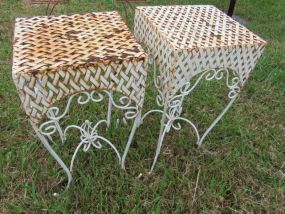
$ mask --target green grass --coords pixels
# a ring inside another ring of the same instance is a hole
[[[248,0],[238,1],[235,14],[248,20],[247,27],[269,41],[264,55],[257,65],[238,100],[206,140],[203,148],[198,149],[194,142],[193,131],[186,128],[178,132],[171,132],[165,139],[161,154],[153,176],[146,176],[145,172],[150,168],[158,135],[160,118],[158,115],[148,118],[138,131],[127,159],[127,171],[122,171],[112,150],[91,151],[86,154],[80,152],[75,163],[74,180],[70,189],[59,197],[53,197],[52,193],[63,189],[66,183],[65,174],[59,167],[37,139],[23,111],[20,107],[20,102],[11,77],[12,41],[14,18],[20,16],[44,15],[46,7],[40,6],[36,7],[24,4],[22,0],[0,0],[0,152],[0,213],[38,213],[42,212],[55,213],[184,213],[230,213],[234,212],[267,213],[285,213],[285,166],[281,167],[285,160],[285,0]],[[214,83],[208,86],[204,84],[186,102],[184,113],[198,123],[199,128],[204,130],[214,117],[223,107],[224,89],[221,84]],[[124,17],[124,11],[121,5],[113,4],[113,0],[71,0],[68,4],[60,5],[55,10],[55,14],[70,13],[81,13],[95,11],[119,10]],[[150,4],[213,4],[226,12],[228,0],[173,0],[155,0]],[[106,134],[122,152],[131,126],[117,128],[113,126]],[[59,144],[54,147],[68,163],[77,143],[76,138],[71,137],[66,145]],[[151,69],[145,104],[145,111],[154,107],[155,92],[151,83]],[[80,109],[75,108],[71,111],[82,117],[87,117],[97,109],[104,108],[91,105]],[[198,172],[199,178],[194,203],[193,200]],[[129,16],[128,23],[131,29],[133,17]],[[145,173],[139,180],[137,176],[141,172]],[[68,118],[75,121],[76,117]]]

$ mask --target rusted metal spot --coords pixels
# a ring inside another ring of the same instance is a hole
[[[113,35],[105,35],[104,37],[105,39],[109,39],[115,36]]]
[[[87,63],[92,62],[100,62],[101,60],[101,58],[99,57],[93,56],[89,56],[88,60],[86,61]]]
[[[116,29],[118,28],[114,29],[115,34],[116,33],[120,33],[126,31],[123,29]]]

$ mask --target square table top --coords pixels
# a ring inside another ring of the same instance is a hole
[[[161,36],[165,38],[172,46],[178,49],[186,49],[188,50],[204,48],[218,48],[222,47],[265,44],[265,41],[215,7],[210,5],[187,5],[183,6],[147,6],[137,7],[137,12],[142,14],[149,24],[153,26]]]
[[[34,75],[39,74],[43,74],[47,72],[55,72],[71,68],[75,68],[95,66],[99,63],[107,64],[112,62],[121,63],[125,61],[143,60],[147,57],[145,53],[117,12],[108,12],[90,13],[81,15],[79,14],[54,16],[42,16],[22,18],[16,18],[13,51],[13,74],[30,74]]]

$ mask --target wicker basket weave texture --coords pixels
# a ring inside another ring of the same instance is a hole
[[[137,8],[135,16],[135,33],[136,37],[139,41],[144,43],[154,57],[157,65],[160,69],[160,74],[163,84],[163,92],[173,95],[187,82],[194,76],[206,70],[221,68],[227,68],[232,70],[239,76],[242,86],[248,78],[250,72],[263,52],[266,42],[215,7],[210,5],[187,5],[185,6],[143,6]]]
[[[37,73],[54,72],[62,69],[66,69],[72,67],[76,68],[90,66],[99,63],[106,63],[125,60],[137,60],[144,59],[146,55],[141,47],[137,42],[117,12],[107,12],[103,13],[91,13],[82,15],[76,14],[72,15],[48,16],[25,18],[17,18],[15,26],[14,46],[13,55],[13,71],[15,74],[24,73]]]
[[[154,6],[138,7],[138,12],[143,13],[145,18],[149,21],[149,24],[155,27],[175,48],[184,49],[196,49],[212,47],[223,47],[261,44],[261,45],[265,43],[265,41],[231,18],[214,6],[206,5],[195,5],[193,6]]]

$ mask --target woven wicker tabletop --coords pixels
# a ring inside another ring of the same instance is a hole
[[[146,56],[141,46],[138,44],[117,12],[104,12],[100,13],[91,13],[82,15],[76,14],[72,15],[50,16],[45,16],[25,18],[17,18],[15,24],[13,60],[13,74],[25,73],[40,74],[38,73],[54,72],[72,67],[75,68],[92,66],[98,63],[102,63],[107,64],[111,62],[117,62],[129,60],[140,60],[145,58]]]
[[[245,83],[261,55],[264,49],[266,42],[261,38],[237,22],[215,7],[208,5],[186,5],[182,6],[145,6],[137,8],[135,16],[135,35],[138,40],[147,46],[150,54],[154,56],[156,64],[160,71],[160,76],[164,93],[169,93],[173,95],[184,85],[195,76],[209,69],[226,68],[231,70],[238,76],[241,86]]]
[[[180,49],[192,49],[208,47],[240,46],[250,44],[264,44],[265,41],[215,7],[210,5],[192,5],[190,6],[145,6],[137,8],[137,12],[142,14],[148,20],[149,24],[154,26],[160,34],[166,38],[170,43],[173,46]]]

